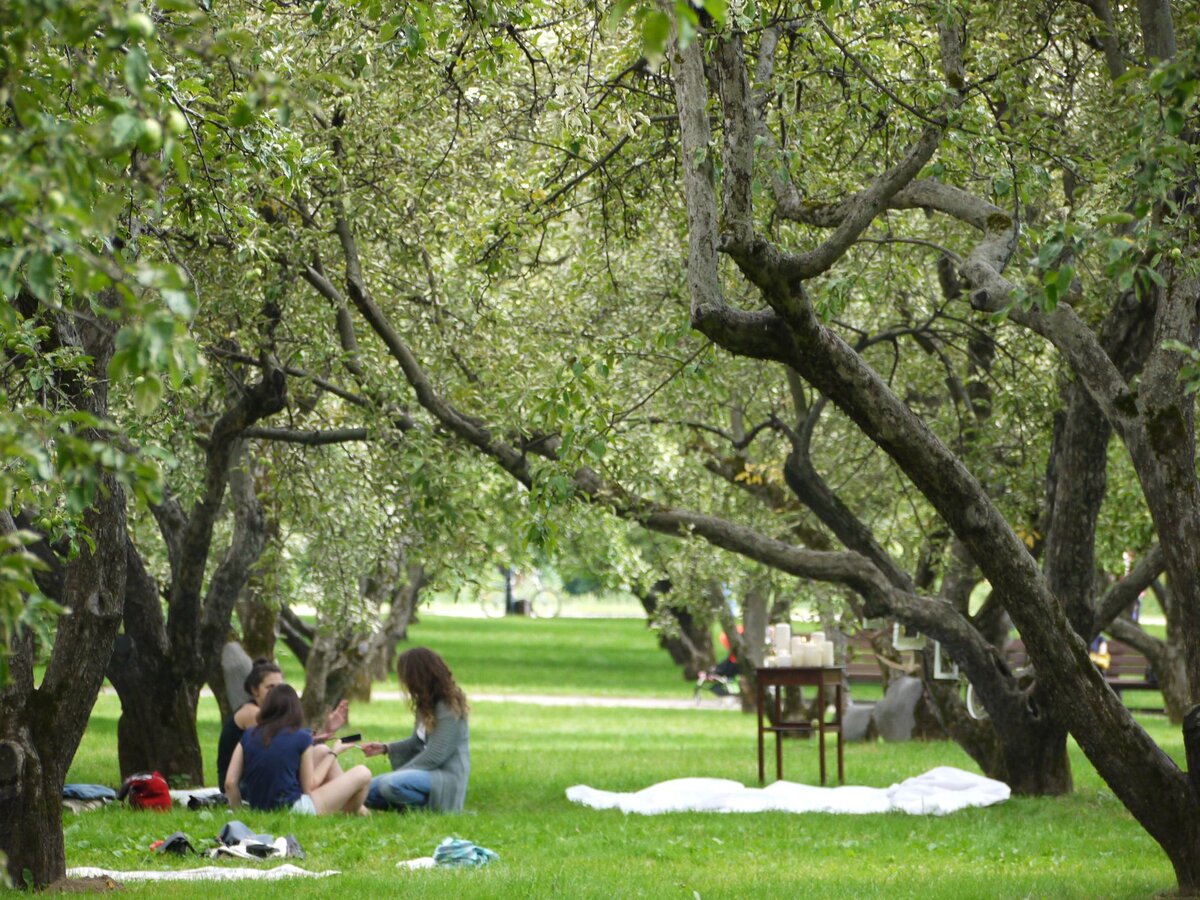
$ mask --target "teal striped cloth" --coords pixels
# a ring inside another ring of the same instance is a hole
[[[466,840],[447,838],[435,849],[433,856],[435,863],[440,866],[469,867],[475,867],[485,865],[499,858],[495,852]]]

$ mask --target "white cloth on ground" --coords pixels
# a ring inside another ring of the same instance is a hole
[[[584,785],[572,786],[565,791],[569,800],[598,809],[618,808],[624,812],[648,815],[679,811],[742,812],[781,811],[799,813],[813,812],[859,814],[899,811],[915,815],[944,815],[964,808],[989,806],[1007,800],[1011,792],[1007,784],[951,767],[938,767],[885,789],[857,786],[819,787],[779,781],[765,788],[748,788],[736,781],[711,778],[682,778],[659,783],[637,792],[623,793],[598,790]]]
[[[252,839],[246,839],[234,844],[227,845],[223,844],[206,851],[204,855],[210,858],[216,858],[222,856],[229,856],[249,860],[258,860],[287,857],[287,837],[278,837],[270,844],[271,850],[264,855],[252,853],[246,848],[250,845],[258,847],[263,847],[263,842]]]
[[[108,878],[116,882],[151,881],[203,881],[278,880],[296,877],[322,878],[341,874],[339,870],[310,871],[290,864],[285,864],[269,869],[208,866],[194,869],[124,871],[112,870],[95,867],[75,867],[66,870],[67,878]]]
[[[436,860],[431,856],[426,856],[401,861],[396,863],[397,868],[419,869],[434,868],[437,866]]]
[[[173,804],[186,806],[191,798],[202,800],[222,794],[220,789],[216,787],[209,787],[207,788],[181,789],[169,791]]]

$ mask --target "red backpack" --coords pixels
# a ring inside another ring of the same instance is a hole
[[[123,783],[118,795],[119,800],[127,798],[130,806],[134,809],[168,811],[172,808],[172,799],[170,795],[169,786],[165,779],[157,770],[151,773],[141,773],[129,776]]]

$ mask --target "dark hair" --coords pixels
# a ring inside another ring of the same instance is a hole
[[[397,672],[400,681],[409,695],[411,705],[416,716],[431,730],[436,718],[435,709],[438,702],[446,702],[459,718],[465,718],[469,711],[466,699],[445,662],[436,652],[424,647],[414,647],[402,653],[398,659]]]
[[[289,685],[281,684],[270,691],[261,708],[258,725],[256,731],[264,747],[268,747],[275,736],[283,730],[295,731],[302,727],[304,719],[300,700],[294,688]]]
[[[246,693],[253,696],[254,689],[259,686],[267,674],[276,673],[282,675],[282,670],[276,662],[268,658],[259,658],[254,661],[251,669],[244,682],[243,686]]]

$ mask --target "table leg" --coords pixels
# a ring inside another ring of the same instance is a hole
[[[782,769],[782,741],[783,733],[777,730],[775,733],[776,755],[777,780],[783,780]],[[782,718],[782,710],[781,703],[784,692],[781,685],[777,685],[775,689],[774,704],[774,721],[776,725],[780,725]]]
[[[820,783],[823,787],[827,783],[825,742],[825,685],[823,678],[818,682],[816,708],[818,713],[817,730],[817,736],[819,744],[819,759]]]
[[[844,769],[844,724],[842,716],[844,699],[843,686],[840,679],[836,689],[836,720],[838,728],[837,733],[837,756],[839,784],[845,784]]]
[[[757,726],[758,774],[760,784],[764,783],[765,779],[764,764],[764,732],[763,728],[764,712],[764,686],[759,682],[756,686],[757,702]]]

